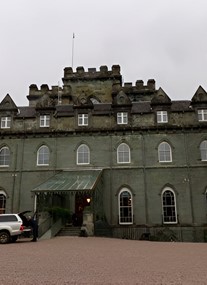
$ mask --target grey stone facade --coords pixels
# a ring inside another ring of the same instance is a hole
[[[77,204],[76,192],[85,197],[90,195],[95,224],[95,234],[99,235],[108,233],[115,237],[139,239],[151,237],[155,239],[163,238],[183,241],[206,241],[207,207],[206,194],[207,186],[207,92],[200,86],[190,100],[172,101],[161,88],[156,89],[155,81],[150,79],[145,86],[142,80],[137,80],[135,87],[130,83],[122,84],[122,78],[118,64],[110,70],[105,66],[100,67],[99,71],[92,69],[86,71],[80,66],[75,72],[70,68],[64,68],[63,87],[54,86],[50,89],[45,83],[39,90],[35,84],[30,86],[28,98],[30,106],[18,107],[8,94],[0,104],[1,129],[0,152],[0,193],[5,205],[1,202],[2,211],[15,212],[33,209],[35,195],[39,198],[36,208],[44,197],[50,195],[53,205],[61,205],[75,213]],[[84,188],[59,190],[41,189],[41,185],[60,172],[80,171],[80,180],[82,171],[101,169],[101,177],[91,189],[84,190]]]

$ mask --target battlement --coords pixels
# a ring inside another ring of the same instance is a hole
[[[100,79],[115,78],[121,78],[120,70],[120,66],[118,65],[113,65],[111,69],[112,70],[108,70],[108,67],[104,65],[105,66],[100,66],[99,70],[96,70],[96,68],[88,68],[88,71],[86,71],[85,72],[84,67],[80,66],[76,68],[76,72],[75,70],[74,72],[72,67],[66,67],[64,70],[64,76],[63,81],[68,79],[72,81],[75,80],[85,79],[86,80]]]
[[[154,79],[150,79],[147,81],[147,85],[144,85],[144,84],[143,80],[137,80],[134,87],[131,82],[128,82],[124,83],[123,88],[124,92],[126,93],[130,92],[143,91],[154,91],[156,90],[155,83],[156,83]]]
[[[60,94],[65,95],[71,94],[70,93],[70,87],[68,86],[58,87],[60,86],[52,86],[50,90],[47,84],[42,84],[38,90],[38,88],[36,84],[31,84],[29,87],[29,96],[42,96],[46,94],[50,96],[54,96],[54,97]]]

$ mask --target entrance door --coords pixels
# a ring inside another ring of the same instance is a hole
[[[77,226],[81,226],[83,222],[83,212],[85,207],[90,205],[90,197],[88,195],[84,194],[76,194],[75,199],[75,217],[76,219],[75,224],[73,220],[73,224]]]

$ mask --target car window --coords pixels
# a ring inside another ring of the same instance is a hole
[[[17,217],[14,215],[4,215],[6,216],[3,215],[1,216],[0,217],[0,222],[7,222],[14,221],[18,221]]]

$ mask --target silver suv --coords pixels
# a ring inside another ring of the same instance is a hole
[[[17,214],[0,214],[0,244],[4,244],[10,242],[15,242],[17,239],[19,235],[21,235],[24,229],[23,222],[19,215]]]

